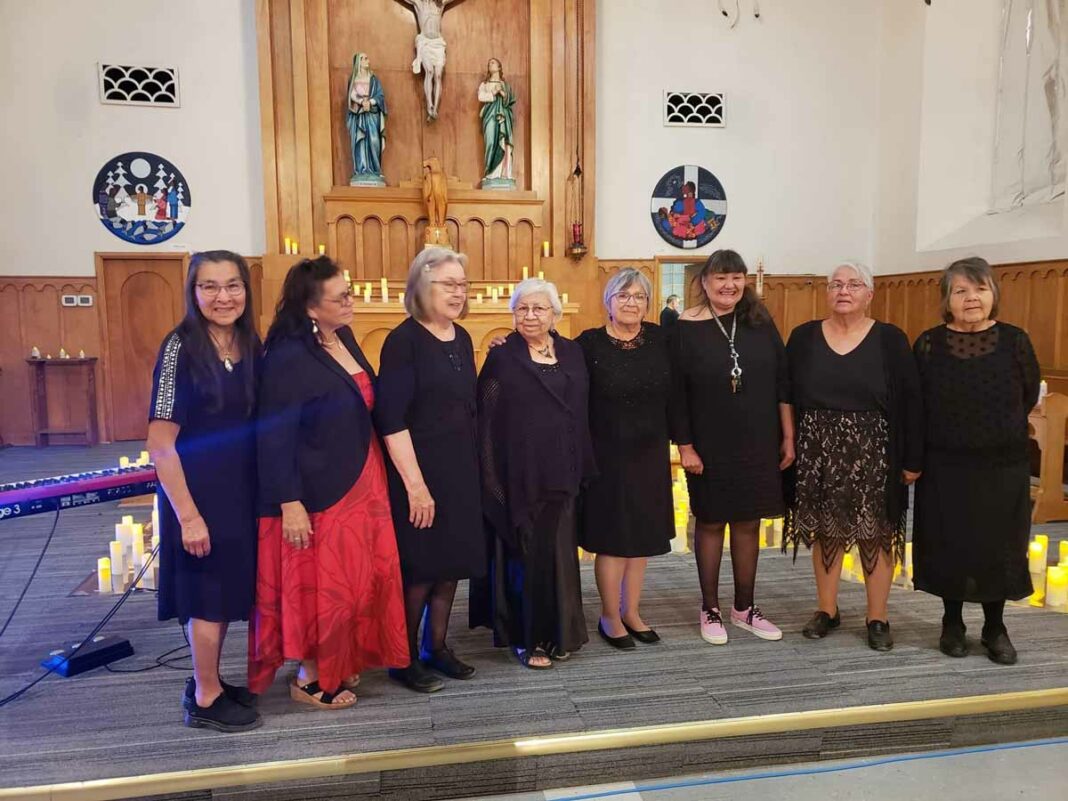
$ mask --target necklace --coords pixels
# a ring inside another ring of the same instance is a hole
[[[339,342],[339,337],[335,337],[332,341],[327,341],[326,338],[321,336],[320,339],[321,342],[324,347],[331,348],[337,346]]]
[[[231,354],[236,336],[236,332],[232,332],[229,344],[224,348],[213,332],[209,328],[209,335],[219,350],[222,352],[224,369],[228,372],[232,373],[234,369],[234,364],[231,358]]]
[[[550,340],[543,348],[540,348],[528,343],[528,348],[545,358],[552,358],[552,344]]]
[[[728,342],[730,354],[733,365],[730,371],[730,381],[732,394],[736,394],[742,390],[742,370],[739,364],[739,355],[736,350],[735,345],[735,339],[737,324],[737,313],[735,313],[732,322],[731,330],[729,334],[715,311],[709,307],[712,317]]]

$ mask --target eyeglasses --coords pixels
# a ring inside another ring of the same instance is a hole
[[[446,292],[450,294],[467,294],[469,289],[469,284],[466,282],[459,282],[451,280],[432,280],[430,283],[438,285]]]
[[[632,302],[637,305],[641,305],[647,303],[649,299],[648,295],[644,293],[637,293],[617,292],[612,297],[622,305],[626,305]]]
[[[335,298],[322,298],[323,301],[334,303],[344,306],[351,305],[354,299],[354,295],[351,291],[347,291]]]
[[[845,288],[851,293],[860,292],[868,287],[863,281],[856,280],[852,280],[847,282],[837,281],[832,281],[828,283],[827,288],[829,292],[838,292]]]
[[[234,297],[242,295],[246,292],[246,288],[243,282],[237,281],[233,281],[223,285],[213,282],[196,283],[196,287],[205,297],[212,298],[218,296],[221,291],[225,291],[229,296]]]
[[[537,305],[533,306],[520,305],[515,307],[513,311],[514,315],[519,318],[525,318],[532,313],[537,318],[541,318],[546,316],[552,311],[551,307]]]

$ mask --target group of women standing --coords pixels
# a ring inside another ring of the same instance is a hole
[[[902,331],[869,318],[873,279],[861,265],[842,264],[828,277],[828,318],[797,327],[786,347],[733,250],[712,253],[697,279],[701,301],[683,313],[670,335],[646,321],[653,290],[640,271],[620,270],[604,289],[607,324],[569,340],[554,330],[563,310],[555,285],[540,279],[523,280],[510,298],[515,331],[492,347],[478,375],[471,338],[458,322],[468,310],[464,255],[432,246],[411,264],[405,297],[409,317],[386,337],[377,378],[348,328],[353,316],[351,287],[328,257],[304,260],[290,269],[263,349],[253,328],[248,267],[240,256],[223,250],[196,254],[189,264],[186,317],[161,345],[150,414],[149,445],[161,483],[160,619],[178,618],[188,631],[195,668],[183,698],[186,724],[236,732],[260,725],[255,702],[287,659],[300,662],[288,691],[295,701],[328,710],[351,707],[362,671],[380,667],[412,690],[431,693],[477,672],[449,648],[447,634],[457,583],[470,578],[470,624],[487,626],[525,668],[546,671],[587,642],[576,547],[593,552],[601,609],[597,632],[607,644],[625,651],[661,638],[641,617],[640,603],[647,558],[667,552],[674,533],[668,441],[677,442],[696,521],[694,540],[701,594],[700,635],[712,645],[728,642],[725,622],[768,641],[783,637],[755,601],[759,520],[786,514],[786,540],[811,546],[819,606],[802,634],[819,639],[841,623],[836,600],[842,555],[857,545],[866,577],[868,642],[877,651],[892,647],[886,603],[895,565],[904,552],[907,485],[917,482],[914,534],[917,587],[944,597],[942,651],[958,657],[967,653],[962,603],[984,603],[983,643],[994,661],[1016,660],[1000,615],[1005,600],[1028,595],[1026,415],[1037,397],[1038,367],[1025,332],[996,321],[997,285],[989,266],[977,258],[949,266],[943,279],[944,325],[922,334],[912,353]],[[222,682],[218,665],[228,622],[249,619],[248,689]],[[720,612],[719,572],[728,524],[735,589],[729,616]]]

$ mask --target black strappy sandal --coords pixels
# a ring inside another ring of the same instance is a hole
[[[512,649],[514,655],[521,665],[532,670],[547,670],[553,667],[552,659],[548,653],[539,646],[529,650],[516,647]],[[546,664],[533,664],[530,660],[535,657],[539,657],[551,660]]]
[[[318,682],[314,681],[302,686],[294,679],[290,684],[290,694],[292,699],[297,702],[324,709],[337,710],[349,708],[355,705],[358,699],[354,696],[352,701],[333,703],[339,693],[330,693],[323,691]]]

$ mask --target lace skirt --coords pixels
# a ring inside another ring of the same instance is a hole
[[[873,572],[881,551],[900,562],[904,559],[905,520],[891,521],[887,518],[886,491],[887,487],[889,423],[881,413],[875,411],[853,412],[818,409],[802,411],[798,425],[796,451],[796,496],[787,512],[783,545],[793,542],[795,559],[799,543],[809,547],[819,542],[824,569],[829,570],[841,553],[857,546],[865,574]]]

